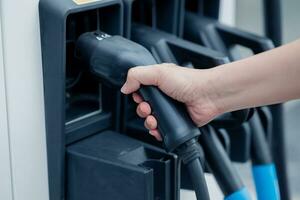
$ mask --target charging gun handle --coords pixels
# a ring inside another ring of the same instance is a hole
[[[153,86],[142,86],[139,91],[143,99],[149,103],[152,109],[152,113],[158,121],[158,129],[162,136],[165,147],[167,151],[172,151],[184,143],[200,135],[200,132],[198,128],[194,123],[188,114],[184,105],[174,100],[162,92],[157,88]]]

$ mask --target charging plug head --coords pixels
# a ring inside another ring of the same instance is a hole
[[[113,85],[116,87],[121,87],[125,83],[127,75],[128,70],[133,67],[138,66],[150,65],[157,64],[150,52],[142,46],[136,43],[126,39],[120,36],[111,36],[105,33],[101,32],[89,32],[81,35],[78,40],[76,46],[76,53],[78,58],[86,63],[89,63],[89,67],[91,72],[95,75],[111,85]]]

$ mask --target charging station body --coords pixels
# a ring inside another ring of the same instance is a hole
[[[82,3],[77,1],[41,0],[39,4],[43,65],[45,100],[46,128],[50,200],[59,200],[96,199],[100,196],[105,199],[162,199],[171,200],[179,198],[179,183],[177,171],[178,164],[176,155],[165,153],[160,149],[129,138],[118,133],[107,132],[108,130],[119,131],[121,119],[121,96],[118,90],[106,86],[94,79],[86,72],[87,66],[78,60],[75,51],[75,42],[82,33],[100,30],[112,35],[123,35],[123,2],[119,0],[107,0]]]

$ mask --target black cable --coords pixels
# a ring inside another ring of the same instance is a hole
[[[283,117],[284,119],[283,104],[276,104],[271,106],[270,106],[273,118],[274,123],[273,124],[273,131],[272,140],[271,144],[272,154],[276,167],[278,174],[278,180],[280,189],[280,193],[281,199],[287,200],[291,199],[291,196],[289,188],[289,184],[287,164],[286,151],[286,143],[284,128],[284,124]],[[280,46],[282,43],[282,0],[263,0],[264,16],[264,23],[265,33],[267,37],[271,39],[274,43],[276,47]]]
[[[204,155],[203,151],[201,147],[196,139],[193,139],[189,141],[180,146],[177,150],[177,152],[183,164],[187,167],[196,195],[198,200],[208,200],[210,199],[209,194],[204,175],[203,166],[201,162],[201,157],[203,161]]]
[[[208,166],[212,173],[215,177],[218,184],[225,196],[228,196],[244,188],[244,186],[238,173],[234,167],[224,148],[219,140],[218,136],[216,134],[215,130],[208,125],[200,128],[202,133],[199,137],[199,141],[203,148]]]
[[[187,164],[187,168],[189,172],[190,176],[191,179],[193,184],[197,199],[200,200],[206,200],[210,199],[204,175],[204,173],[199,157],[198,159],[194,159],[194,160]]]
[[[268,144],[266,136],[260,118],[257,111],[255,113],[249,121],[249,123],[252,129],[251,148],[251,154],[252,162],[255,166],[257,164],[259,165],[272,163],[272,156],[270,150],[269,144]]]
[[[282,42],[282,0],[263,0],[264,18],[264,28],[266,36],[271,39],[274,43],[276,47],[280,46]]]

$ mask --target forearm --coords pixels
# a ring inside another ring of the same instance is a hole
[[[294,42],[271,51],[256,55],[246,59],[214,68],[211,70],[210,85],[216,93],[214,96],[216,102],[224,112],[245,108],[273,104],[283,102],[289,100],[300,98],[300,40]]]

